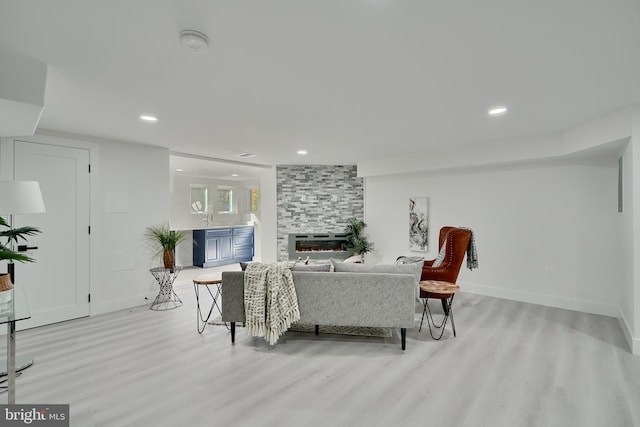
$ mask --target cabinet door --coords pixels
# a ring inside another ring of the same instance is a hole
[[[220,259],[220,239],[222,238],[216,237],[209,237],[206,241],[206,252],[205,256],[206,262],[217,261]]]
[[[233,258],[232,243],[232,236],[226,236],[221,238],[220,236],[218,245],[219,249],[219,260],[225,260]]]
[[[250,247],[246,247],[234,248],[234,259],[239,262],[251,261],[253,257],[253,246],[248,246]]]
[[[239,227],[233,229],[233,239],[234,261],[241,262],[250,261],[253,259],[254,245],[254,231],[253,227]]]
[[[193,238],[192,252],[193,258],[193,265],[196,266],[203,267],[206,260],[206,245],[205,230],[193,230],[192,234]]]

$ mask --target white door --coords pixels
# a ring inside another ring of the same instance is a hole
[[[89,315],[89,193],[90,189],[89,160],[89,150],[82,149],[16,141],[14,155],[14,180],[39,180],[46,213],[14,216],[14,225],[19,226],[29,225],[39,227],[43,233],[29,238],[28,246],[38,246],[37,250],[26,252],[37,261],[33,263],[16,263],[15,272],[16,286],[24,286],[32,317],[16,324],[21,330]]]

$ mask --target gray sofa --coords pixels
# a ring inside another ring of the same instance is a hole
[[[369,272],[370,268],[345,266],[344,268],[357,270],[362,272],[348,271],[323,272],[309,271],[292,271],[297,296],[300,314],[299,324],[316,325],[316,335],[318,331],[317,325],[400,328],[402,349],[406,349],[406,328],[414,327],[414,315],[420,266],[414,265],[410,267],[406,266],[392,266],[392,271],[401,271],[401,273]],[[222,320],[231,324],[231,341],[235,342],[235,323],[245,321],[244,300],[244,272],[239,271],[222,272]]]

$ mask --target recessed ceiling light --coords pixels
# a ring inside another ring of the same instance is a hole
[[[230,176],[234,177],[236,177],[240,176],[236,173],[235,173]]]
[[[503,106],[499,106],[493,108],[488,111],[488,114],[493,116],[497,115],[501,115],[507,112],[507,108]]]
[[[307,150],[298,150],[297,153],[299,155],[304,155],[308,154]]]
[[[158,120],[158,118],[152,115],[151,115],[144,114],[139,116],[140,119],[147,122],[157,122]]]
[[[177,172],[184,172],[184,169],[178,168],[174,170]]]

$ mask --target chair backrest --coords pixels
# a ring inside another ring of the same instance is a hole
[[[452,283],[456,283],[457,278],[468,247],[471,239],[471,230],[447,226],[441,228],[439,235],[440,249],[446,240],[446,253],[443,261],[441,265],[437,267],[431,267],[424,265],[421,280],[440,280]]]

